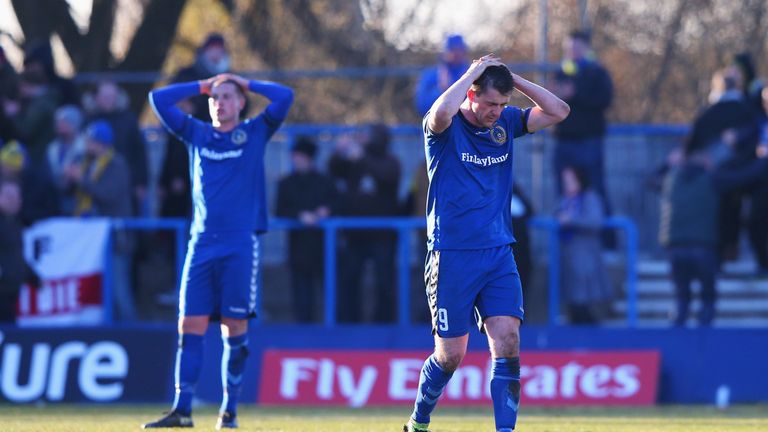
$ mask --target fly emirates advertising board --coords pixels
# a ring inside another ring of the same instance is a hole
[[[259,403],[270,405],[327,405],[360,407],[370,405],[393,405],[412,404],[416,394],[420,370],[428,352],[394,351],[309,351],[269,350],[264,353],[260,380]],[[561,352],[523,352],[521,370],[522,403],[532,406],[575,405],[652,405],[656,399],[660,357],[657,351],[617,351]],[[469,352],[445,388],[440,405],[486,405],[490,403],[489,385],[492,367],[487,352]]]

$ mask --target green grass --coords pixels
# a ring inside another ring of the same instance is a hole
[[[734,406],[724,412],[705,406],[670,406],[646,408],[607,408],[523,409],[516,429],[525,432],[768,432],[768,405]],[[28,431],[87,432],[102,432],[139,430],[141,423],[158,418],[165,406],[142,405],[138,406],[114,405],[97,406],[89,405],[12,406],[0,404],[0,430],[4,432]],[[240,409],[241,431],[322,432],[353,431],[376,432],[399,432],[409,413],[409,408],[364,409],[360,410],[309,408],[268,408],[247,406]],[[430,428],[436,432],[461,432],[493,431],[493,419],[490,409],[464,409],[438,408]],[[197,430],[212,430],[216,419],[216,407],[204,407],[196,410],[194,417]]]

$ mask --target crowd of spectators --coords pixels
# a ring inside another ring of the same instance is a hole
[[[693,281],[699,280],[702,304],[698,314],[698,322],[703,325],[710,325],[716,316],[717,287],[716,283],[725,263],[739,259],[741,230],[746,227],[750,246],[757,265],[756,276],[761,277],[768,275],[768,232],[765,227],[768,220],[768,159],[766,154],[768,147],[768,89],[755,89],[753,68],[747,54],[736,55],[732,64],[713,75],[709,97],[710,104],[697,115],[687,139],[682,146],[671,154],[662,170],[664,175],[660,229],[660,241],[668,250],[677,300],[674,323],[682,327],[688,321]],[[742,223],[745,206],[747,215],[746,224]]]
[[[31,43],[25,52],[23,70],[15,71],[0,49],[0,238],[4,269],[20,256],[5,252],[18,249],[21,229],[51,216],[87,217],[92,216],[123,217],[144,215],[149,191],[148,160],[137,114],[130,110],[127,94],[117,82],[106,79],[83,89],[56,73],[49,43]],[[716,279],[723,263],[737,258],[743,208],[747,208],[746,228],[759,275],[768,276],[768,114],[768,89],[763,89],[749,56],[742,54],[713,77],[710,104],[696,118],[685,144],[670,156],[661,171],[661,244],[668,248],[678,302],[674,322],[680,326],[687,322],[692,279],[701,280],[703,304],[698,321],[709,325],[715,315]],[[552,163],[560,201],[550,213],[561,223],[563,287],[570,323],[595,325],[601,318],[599,306],[611,301],[614,294],[601,259],[602,248],[611,243],[601,232],[602,221],[612,213],[604,175],[603,142],[613,89],[610,76],[593,51],[588,31],[571,32],[564,44],[563,61],[548,83],[571,107],[571,116],[555,128],[556,146]],[[399,199],[402,165],[391,149],[391,132],[385,124],[372,124],[362,132],[339,136],[326,167],[317,165],[318,144],[312,136],[297,137],[290,147],[292,171],[280,180],[274,200],[276,216],[296,219],[309,229],[290,232],[288,246],[294,320],[302,322],[316,321],[316,300],[322,285],[322,232],[313,227],[330,216],[424,216],[427,181],[423,163],[410,181],[406,198]],[[365,303],[375,305],[367,316],[375,322],[395,321],[395,282],[396,232],[385,230],[349,230],[340,234],[339,321],[362,322]],[[157,189],[160,217],[188,217],[191,209],[187,150],[175,137],[168,137]],[[436,65],[426,69],[417,82],[414,102],[419,116],[427,112],[436,98],[468,69],[469,49],[461,35],[449,35]],[[199,80],[229,70],[229,53],[224,37],[211,33],[199,47],[194,62],[174,75],[172,82]],[[532,263],[526,222],[535,209],[517,184],[510,207],[517,243],[514,247],[525,289],[529,289]],[[121,319],[136,318],[129,260],[138,243],[126,235],[115,244],[115,269],[123,274],[126,286],[115,288]],[[28,271],[0,272],[0,296],[7,300],[22,280],[34,277]],[[205,96],[186,100],[180,108],[193,116],[210,122]],[[373,267],[371,299],[360,290],[368,263]],[[0,311],[5,320],[9,311]]]

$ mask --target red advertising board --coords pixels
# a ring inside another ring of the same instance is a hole
[[[259,397],[259,403],[279,405],[344,405],[358,407],[369,405],[396,405],[412,403],[416,393],[421,367],[429,352],[394,351],[312,351],[266,350],[262,364]],[[660,356],[657,351],[614,351],[554,352],[524,352],[522,359],[521,373],[522,403],[529,405],[649,405],[655,403],[659,370]],[[489,356],[484,352],[470,352],[445,388],[440,405],[487,405],[490,401],[489,386],[491,367]]]

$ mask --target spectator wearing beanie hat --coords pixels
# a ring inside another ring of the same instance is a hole
[[[124,157],[114,149],[114,131],[107,120],[98,120],[89,124],[86,130],[86,150],[85,161],[82,166],[71,166],[64,170],[71,182],[76,185],[76,203],[74,215],[82,217],[98,216],[102,217],[121,218],[131,217],[131,187],[129,167]],[[112,291],[118,318],[123,321],[135,319],[136,313],[131,281],[131,242],[125,231],[116,231],[110,257],[113,270]]]
[[[225,39],[220,33],[210,33],[202,43],[197,50],[195,61],[194,63],[178,71],[172,80],[175,83],[204,80],[221,73],[230,72],[230,58]],[[198,95],[187,100],[191,103],[181,106],[183,110],[204,122],[211,122],[208,106],[208,98],[204,95]],[[248,110],[247,105],[242,114],[246,114]]]
[[[131,199],[130,176],[129,168],[123,156],[115,152],[113,147],[114,137],[110,124],[102,119],[91,123],[86,130],[86,149],[85,162],[82,166],[72,165],[65,168],[65,175],[77,188],[77,202],[75,210],[75,216],[94,216],[127,217],[131,216]]]
[[[454,34],[447,37],[444,44],[443,51],[440,55],[438,64],[425,70],[420,77],[419,81],[416,88],[415,101],[417,113],[422,116],[427,112],[438,97],[452,84],[460,78],[469,67],[469,61],[467,56],[468,48],[462,36],[458,34]]]

